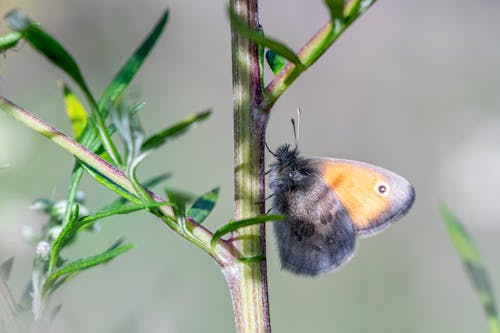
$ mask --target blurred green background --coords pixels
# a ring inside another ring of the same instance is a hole
[[[487,332],[487,325],[478,300],[464,273],[438,215],[437,205],[444,201],[460,216],[477,242],[495,285],[500,288],[499,240],[500,192],[500,44],[498,40],[500,3],[496,1],[413,1],[381,0],[350,28],[316,65],[305,73],[274,107],[266,139],[271,148],[294,140],[289,120],[299,105],[302,109],[300,148],[305,155],[349,158],[381,165],[406,177],[415,185],[417,196],[414,207],[403,220],[379,236],[358,242],[357,256],[339,272],[313,279],[295,276],[280,270],[274,239],[268,226],[269,290],[273,331],[278,332]],[[210,108],[215,112],[209,121],[153,154],[138,171],[145,177],[168,171],[174,173],[167,186],[189,189],[198,195],[218,185],[222,187],[219,203],[206,224],[213,230],[227,221],[232,214],[232,100],[229,26],[224,1],[177,0],[167,1],[147,0],[69,1],[1,0],[1,16],[14,7],[22,9],[56,37],[76,57],[94,93],[98,95],[156,21],[165,5],[171,9],[170,21],[162,38],[134,82],[147,106],[141,111],[143,126],[152,133],[194,112]],[[65,304],[55,323],[53,332],[234,332],[231,304],[223,276],[212,260],[197,248],[178,237],[149,214],[139,213],[103,222],[100,234],[87,234],[65,255],[69,257],[96,254],[122,235],[137,248],[106,266],[84,273],[57,292],[53,304]],[[0,112],[0,163],[10,163],[10,168],[0,173],[0,262],[15,254],[16,262],[10,284],[18,296],[30,277],[33,248],[22,240],[20,230],[25,224],[37,229],[46,219],[27,208],[35,197],[65,198],[72,159],[66,152]],[[0,57],[0,93],[66,132],[71,132],[56,81],[66,77],[26,44]],[[328,18],[321,1],[274,1],[261,2],[261,20],[265,31],[298,49]],[[115,197],[88,178],[83,183],[91,210]],[[7,32],[5,22],[1,22],[0,32]]]

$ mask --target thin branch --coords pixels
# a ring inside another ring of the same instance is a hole
[[[264,97],[259,109],[268,114],[278,99],[304,71],[316,62],[357,18],[361,16],[377,0],[370,0],[366,1],[360,0],[353,0],[346,3],[344,10],[344,15],[345,21],[342,23],[337,22],[334,25],[331,20],[322,26],[318,31],[300,50],[297,55],[304,67],[297,68],[293,63],[288,63],[282,70],[266,87],[264,91]]]
[[[135,196],[138,196],[131,182],[122,171],[116,168],[74,140],[29,112],[21,108],[3,96],[0,96],[0,109],[9,114],[21,122],[54,142],[71,153],[79,160],[83,163],[94,169],[125,190]],[[222,266],[233,263],[235,250],[232,245],[222,239],[218,241],[216,247],[212,250],[210,243],[213,233],[201,225],[189,219],[186,219],[186,225],[191,235],[180,233],[178,229],[172,228],[179,234],[204,250],[209,254]],[[161,215],[156,214],[164,220],[169,219],[176,222],[171,206],[161,206],[159,208]],[[148,191],[151,199],[157,202],[164,202],[164,199],[152,192]]]

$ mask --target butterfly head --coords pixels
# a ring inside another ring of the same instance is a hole
[[[311,166],[308,159],[301,157],[297,147],[292,148],[287,143],[277,148],[279,149],[272,153],[276,160],[270,165],[269,175],[270,173],[270,186],[271,190],[288,189],[295,187],[299,184],[302,184],[310,178],[314,171]]]

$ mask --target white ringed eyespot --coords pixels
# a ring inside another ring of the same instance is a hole
[[[377,183],[374,188],[375,191],[378,195],[383,196],[387,196],[390,192],[391,189],[388,183],[384,182],[377,182]]]

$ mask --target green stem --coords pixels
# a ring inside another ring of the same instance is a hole
[[[335,25],[330,21],[325,24],[300,50],[297,55],[304,67],[298,68],[292,63],[288,63],[283,69],[266,87],[264,93],[264,98],[259,108],[265,113],[269,113],[271,109],[278,99],[293,83],[300,75],[303,72],[317,61],[355,20],[363,14],[376,0],[362,1],[364,0],[354,0],[347,3],[344,9],[345,22],[339,25]]]
[[[76,158],[87,166],[97,171],[122,189],[138,198],[139,196],[132,183],[122,171],[116,168],[74,140],[30,113],[16,105],[4,97],[0,95],[0,109],[37,132],[48,138],[75,156]],[[194,221],[186,219],[186,224],[187,228],[191,233],[188,238],[181,234],[181,235],[204,250],[210,255],[222,266],[229,264],[234,261],[234,255],[235,251],[232,245],[221,239],[217,242],[216,247],[212,249],[210,242],[213,235],[209,230]],[[166,205],[158,208],[161,213],[155,214],[164,221],[167,220],[176,221],[171,207]],[[157,202],[165,202],[160,196],[148,191],[151,198]],[[166,224],[179,233],[179,232],[171,222]]]
[[[259,60],[259,50],[258,45],[245,38],[233,27],[232,34],[233,87],[235,171],[234,179],[235,185],[234,220],[239,220],[253,217],[264,212],[263,200],[265,191],[264,178],[264,148],[265,130],[268,118],[258,107],[262,100],[261,74]],[[262,333],[271,331],[268,301],[266,259],[258,261],[238,261],[222,268],[227,280],[232,299],[237,333]],[[233,243],[243,257],[257,257],[265,254],[265,229],[263,225],[242,228],[232,234]],[[230,4],[234,13],[250,26],[258,29],[258,0],[231,0]]]

